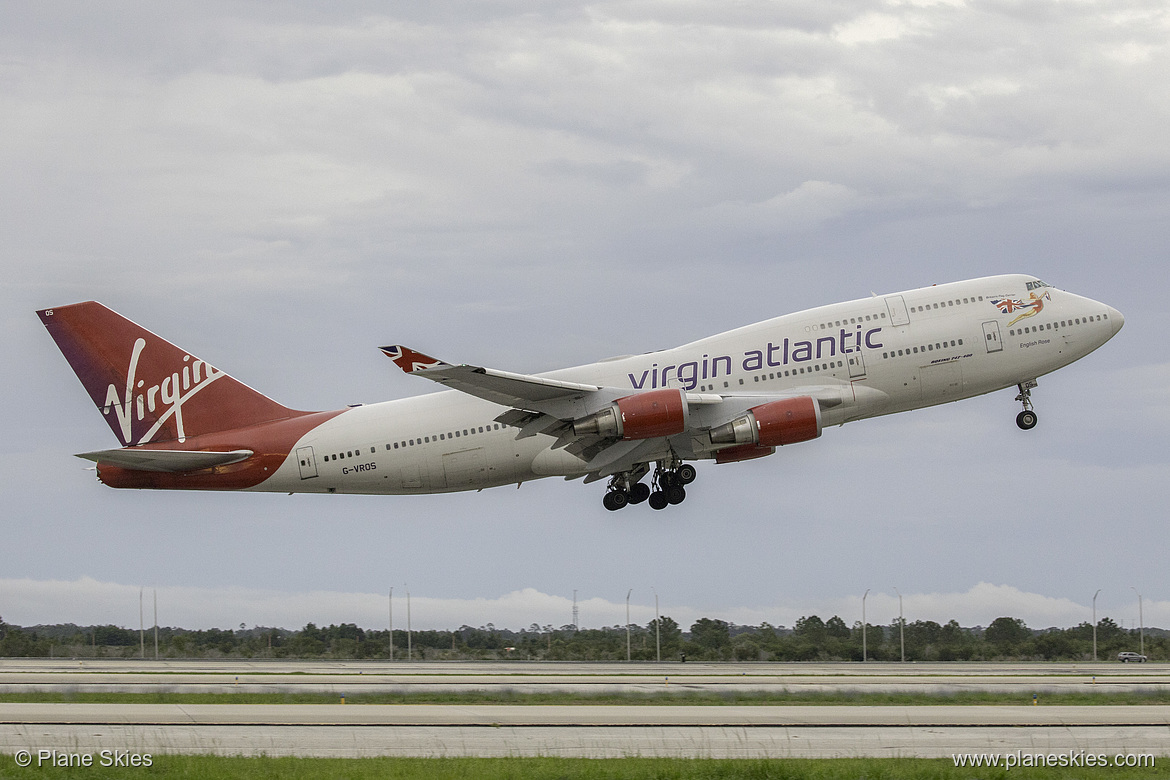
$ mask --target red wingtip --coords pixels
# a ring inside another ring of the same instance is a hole
[[[443,361],[400,345],[392,345],[379,348],[385,355],[393,360],[400,369],[409,374],[427,369],[450,365]]]

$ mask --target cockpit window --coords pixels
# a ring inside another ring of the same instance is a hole
[[[1052,287],[1045,282],[1039,280],[1026,282],[1027,290],[1031,291],[1043,288]]]

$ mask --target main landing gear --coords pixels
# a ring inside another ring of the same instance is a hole
[[[661,510],[667,506],[680,504],[686,497],[685,485],[692,483],[697,475],[696,469],[691,464],[679,463],[676,467],[670,468],[666,462],[658,462],[652,481],[653,487],[638,481],[646,472],[627,472],[615,475],[610,482],[609,488],[603,500],[604,507],[612,512],[631,504],[638,504],[648,500],[652,509]]]
[[[1021,402],[1024,408],[1017,416],[1016,421],[1017,426],[1023,430],[1030,430],[1036,426],[1038,419],[1036,412],[1032,409],[1031,394],[1031,390],[1038,386],[1037,380],[1029,380],[1018,385],[1020,391],[1015,400]]]

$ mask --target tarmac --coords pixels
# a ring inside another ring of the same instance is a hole
[[[363,692],[498,691],[526,692],[737,691],[912,691],[940,693],[975,690],[1020,694],[1021,704],[893,706],[819,705],[681,705],[245,704],[0,703],[0,752],[63,750],[97,753],[102,750],[230,755],[372,756],[779,757],[949,757],[956,753],[1024,751],[1170,755],[1170,705],[1045,706],[1042,697],[1052,691],[1164,690],[1170,683],[1170,665],[1070,664],[603,664],[224,661],[34,661],[0,660],[0,691],[325,692],[339,697]]]

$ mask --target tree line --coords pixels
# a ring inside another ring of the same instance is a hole
[[[863,661],[885,661],[917,661],[992,661],[996,660],[1087,661],[1093,658],[1093,626],[1087,622],[1071,628],[1032,629],[1018,618],[1000,617],[985,627],[961,627],[954,619],[943,625],[933,621],[895,622],[888,625],[847,625],[838,615],[825,620],[813,614],[800,618],[792,628],[771,625],[745,626],[702,617],[685,630],[670,616],[642,625],[584,628],[533,624],[526,629],[514,630],[487,625],[453,630],[392,631],[363,629],[352,622],[319,627],[311,622],[299,630],[263,627],[195,630],[169,627],[139,631],[111,625],[87,626],[64,624],[21,627],[0,622],[0,657],[154,657],[156,644],[159,658],[312,658],[389,660],[468,660],[619,661],[629,656],[632,660],[761,661]],[[1137,629],[1123,629],[1108,617],[1097,622],[1097,658],[1113,661],[1121,651],[1136,651],[1143,642]],[[1144,632],[1144,650],[1151,660],[1170,659],[1170,631],[1148,627]]]

